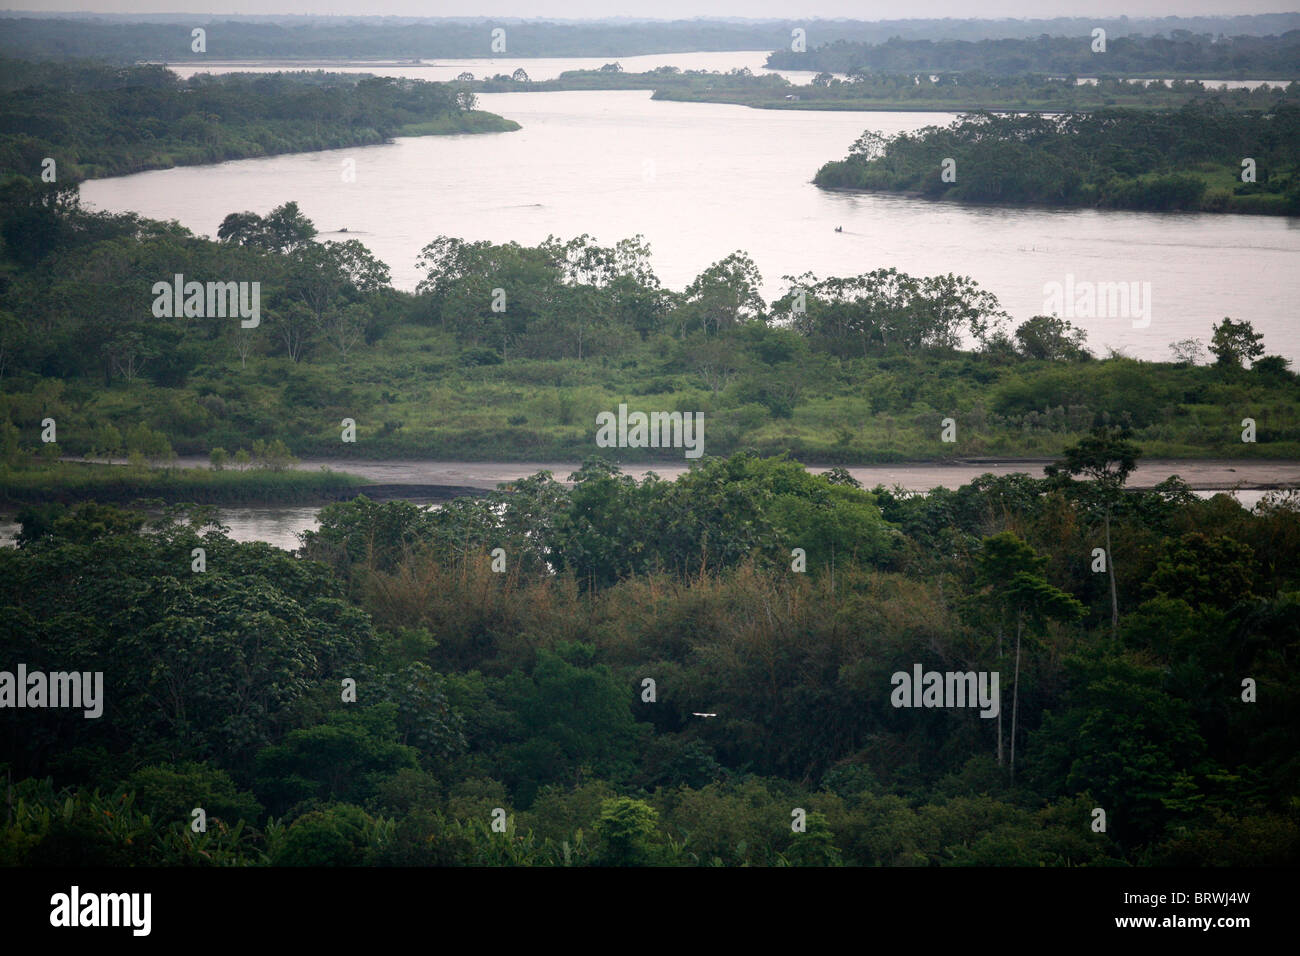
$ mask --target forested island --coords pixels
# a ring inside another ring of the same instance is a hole
[[[48,169],[59,182],[284,153],[384,143],[395,136],[511,131],[519,124],[476,109],[474,94],[465,90],[423,81],[328,73],[198,75],[184,82],[162,66],[113,67],[91,61],[42,64],[19,60],[0,60],[0,173],[49,178]]]
[[[555,79],[532,80],[522,68],[511,73],[478,78],[466,71],[458,82],[471,91],[491,93],[629,89],[652,90],[654,100],[728,103],[766,109],[873,111],[925,111],[1022,110],[1063,111],[1124,107],[1147,110],[1169,109],[1197,102],[1214,102],[1237,110],[1268,110],[1280,104],[1300,102],[1300,84],[1238,88],[1215,87],[1193,80],[1149,81],[1108,78],[1095,83],[1077,83],[1074,78],[1032,74],[1009,77],[976,72],[916,75],[911,73],[858,73],[846,78],[820,73],[809,83],[796,83],[774,74],[755,75],[744,67],[727,72],[680,69],[669,65],[641,73],[626,72],[617,60],[598,69],[566,71]]]
[[[930,127],[886,139],[868,129],[843,161],[826,163],[813,180],[821,187],[907,192],[933,199],[1168,211],[1173,210],[1300,215],[1300,106],[1287,101],[1266,112],[1231,110],[1218,103],[1191,103],[1178,110],[1144,111],[1112,109],[1052,116],[1037,114],[998,116],[983,112],[961,117],[946,127]]]
[[[775,50],[767,59],[767,67],[846,74],[877,72],[976,72],[1010,75],[1030,73],[1100,77],[1104,76],[1263,79],[1294,79],[1300,56],[1300,29],[1273,36],[1194,35],[1185,30],[1166,35],[1114,35],[1100,22],[1074,35],[982,39],[976,41],[891,38],[881,43],[865,43],[839,39],[799,52],[788,48]],[[1104,35],[1098,38],[1093,31],[1100,29]]]

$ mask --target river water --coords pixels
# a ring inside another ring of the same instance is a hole
[[[413,78],[437,82],[453,81],[465,71],[482,80],[500,74],[511,75],[521,67],[532,81],[552,80],[567,71],[599,69],[607,63],[618,62],[627,73],[649,72],[663,66],[671,66],[683,71],[707,70],[725,73],[735,69],[749,69],[752,73],[780,75],[796,84],[808,84],[817,71],[771,70],[764,66],[769,51],[706,51],[686,53],[649,54],[626,57],[537,57],[449,58],[425,59],[417,63],[349,61],[341,66],[328,60],[272,63],[256,61],[206,61],[200,64],[174,64],[170,68],[184,80],[198,73],[271,72],[283,70],[322,69],[330,72],[365,73],[381,76]]]
[[[952,121],[953,114],[757,110],[734,105],[653,101],[645,90],[483,94],[482,108],[516,120],[524,127],[512,133],[405,138],[373,147],[269,157],[85,182],[82,197],[91,206],[178,222],[211,237],[226,214],[238,210],[265,211],[293,199],[327,239],[358,238],[391,267],[395,287],[413,289],[421,276],[414,263],[422,246],[439,235],[533,245],[551,233],[564,239],[588,233],[606,245],[640,232],[649,240],[659,277],[670,287],[681,290],[703,269],[737,249],[747,250],[760,269],[769,301],[785,290],[784,275],[844,276],[891,265],[914,275],[967,274],[995,293],[1016,323],[1046,311],[1050,284],[1083,288],[1083,283],[1135,283],[1150,311],[1073,319],[1098,355],[1112,348],[1142,359],[1169,359],[1169,344],[1189,337],[1209,341],[1212,324],[1227,316],[1252,322],[1269,352],[1300,361],[1296,306],[1300,298],[1300,218],[960,206],[897,196],[822,191],[809,182],[821,163],[842,157],[865,128],[889,134]],[[355,161],[355,181],[342,181],[345,159]],[[690,54],[699,67],[711,61],[712,54]]]

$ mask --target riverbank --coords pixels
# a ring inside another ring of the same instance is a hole
[[[202,498],[203,503],[218,505],[218,518],[237,541],[262,541],[291,552],[299,546],[301,532],[317,529],[321,506],[363,494],[372,501],[405,501],[419,505],[435,505],[462,496],[481,496],[503,485],[547,470],[564,485],[579,464],[565,461],[499,462],[410,461],[392,460],[367,462],[324,459],[301,461],[288,471],[259,474],[257,470],[212,472],[200,458],[180,459],[174,464],[190,476],[186,494],[172,498],[158,492],[167,482],[154,483],[151,494],[112,496],[113,484],[102,480],[94,494],[84,494],[88,486],[72,488],[50,484],[37,500],[67,503],[91,499],[125,505],[152,498],[150,506],[199,500],[194,494],[212,474],[226,489],[242,487],[241,495]],[[1270,491],[1300,487],[1300,461],[1246,462],[1230,460],[1141,460],[1126,486],[1131,490],[1147,490],[1176,474],[1200,497],[1226,492],[1250,510]],[[844,469],[867,489],[881,486],[925,493],[937,488],[954,490],[986,473],[1001,476],[1020,472],[1038,478],[1049,459],[971,459],[946,462],[909,462],[890,465],[854,465]],[[0,547],[11,546],[20,526],[15,516],[19,506],[30,502],[3,498],[7,478],[0,471]],[[654,465],[623,464],[623,471],[640,481],[650,471],[666,480],[674,480],[688,469],[684,464]],[[250,497],[257,487],[280,488],[281,496]],[[337,480],[331,487],[312,480],[323,474]],[[284,489],[297,487],[299,497],[285,496]],[[127,465],[93,466],[125,470]],[[59,468],[86,463],[61,462]],[[809,465],[810,472],[825,468]]]
[[[35,502],[92,500],[122,504],[148,499],[205,504],[246,506],[321,505],[362,495],[377,501],[404,500],[428,503],[481,494],[545,470],[563,484],[581,465],[576,461],[480,462],[459,461],[307,459],[278,472],[265,469],[212,469],[199,457],[183,457],[169,467],[144,470],[125,464],[105,464],[74,460],[28,469],[0,470],[0,505],[14,507]],[[1175,475],[1196,492],[1235,490],[1261,492],[1300,487],[1300,461],[1272,461],[1143,459],[1127,484],[1133,490],[1151,489]],[[1053,459],[970,458],[943,462],[925,461],[839,466],[867,489],[880,485],[922,493],[937,488],[956,489],[987,473],[999,476],[1022,473],[1038,478]],[[673,481],[690,469],[686,463],[622,462],[622,471],[639,479],[649,472]],[[831,466],[805,463],[809,471],[822,471]]]
[[[580,466],[578,462],[448,462],[304,460],[301,467],[328,467],[375,482],[405,483],[407,487],[458,485],[487,489],[546,470],[563,482]],[[1270,461],[1141,459],[1126,486],[1133,489],[1150,489],[1176,474],[1194,490],[1234,489],[1266,491],[1300,486],[1300,461]],[[937,487],[955,489],[986,473],[1002,476],[1019,472],[1043,478],[1043,467],[1055,459],[972,458],[945,462],[921,461],[840,466],[865,487],[898,485],[909,491],[927,491]],[[640,478],[649,471],[671,481],[687,471],[687,464],[622,463],[623,472]],[[808,465],[809,470],[820,471],[831,466]]]
[[[190,462],[178,467],[149,468],[145,466],[66,460],[52,464],[0,469],[0,504],[11,506],[40,502],[69,502],[89,500],[122,504],[151,499],[202,504],[317,504],[353,498],[372,483],[364,477],[325,469],[214,469]]]
[[[516,131],[522,128],[519,123],[489,112],[478,110],[470,110],[459,113],[444,115],[432,120],[402,125],[396,131],[395,136],[408,137],[435,135],[450,135]]]
[[[118,69],[101,65],[30,64],[0,59],[0,115],[42,116],[46,122],[29,132],[18,127],[0,132],[0,170],[31,172],[30,156],[58,157],[56,171],[59,184],[186,166],[387,143],[399,136],[452,135],[516,131],[520,124],[475,108],[475,102],[447,84],[375,78],[362,74],[316,72],[203,75],[184,82],[163,67],[137,66]],[[16,86],[15,75],[24,75],[26,85]]]

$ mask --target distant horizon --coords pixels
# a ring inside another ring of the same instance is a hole
[[[437,20],[506,19],[571,23],[622,21],[626,22],[725,21],[744,23],[802,20],[835,20],[860,23],[930,20],[976,21],[1077,19],[1116,20],[1232,18],[1236,17],[1300,13],[1294,0],[1234,0],[1230,5],[1221,0],[1116,0],[1096,6],[1050,0],[992,0],[978,16],[967,15],[965,5],[954,0],[919,0],[909,5],[909,16],[897,16],[895,5],[854,0],[813,0],[805,4],[792,4],[784,0],[715,0],[703,4],[694,0],[661,0],[653,5],[637,0],[499,0],[490,11],[477,10],[472,0],[463,4],[465,10],[447,9],[461,4],[439,4],[444,10],[432,16],[422,0],[312,0],[313,10],[304,10],[304,0],[229,0],[216,10],[210,0],[71,0],[53,0],[38,9],[0,4],[0,15],[48,18],[71,17],[146,17],[337,18]],[[653,15],[638,12],[652,6]]]

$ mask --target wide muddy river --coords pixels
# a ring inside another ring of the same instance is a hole
[[[605,245],[639,233],[650,242],[656,271],[667,286],[681,290],[704,268],[739,248],[749,252],[762,274],[769,301],[785,290],[784,275],[848,276],[891,265],[914,275],[966,274],[994,292],[1016,323],[1048,311],[1051,284],[1082,290],[1086,283],[1126,283],[1141,294],[1125,311],[1118,299],[1108,315],[1075,315],[1095,354],[1113,348],[1143,359],[1169,359],[1169,344],[1192,337],[1209,342],[1211,325],[1226,316],[1252,322],[1269,352],[1300,360],[1296,302],[1300,300],[1300,218],[962,206],[906,197],[822,191],[810,183],[820,164],[843,156],[866,128],[889,134],[952,121],[953,114],[760,110],[732,105],[654,101],[646,90],[483,94],[480,106],[522,123],[517,132],[409,138],[371,147],[270,157],[85,182],[82,199],[95,207],[178,221],[201,235],[214,236],[223,216],[237,210],[265,211],[293,199],[327,239],[358,238],[391,267],[395,286],[413,290],[421,275],[415,264],[421,247],[439,235],[533,245],[551,234],[565,239],[588,233]],[[744,54],[692,54],[679,62],[728,69]],[[408,66],[390,72],[421,77],[429,68]],[[355,161],[355,181],[344,182],[344,159]]]

